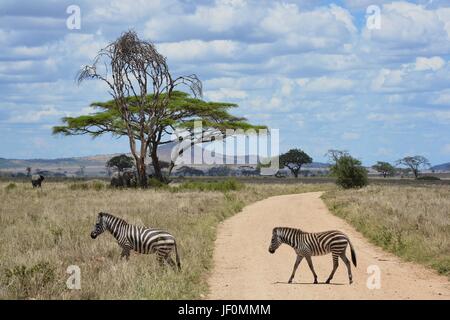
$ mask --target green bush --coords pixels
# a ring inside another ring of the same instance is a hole
[[[9,191],[14,189],[18,186],[14,183],[9,183],[5,188],[6,191]]]
[[[174,188],[174,191],[185,190],[211,191],[221,191],[219,192],[235,191],[239,190],[243,188],[243,184],[239,182],[234,179],[229,179],[221,181],[192,181],[184,182],[179,186]]]
[[[442,180],[438,177],[432,176],[420,176],[422,177],[418,177],[417,180],[429,180],[433,181],[438,180]]]
[[[157,179],[152,177],[148,179],[148,186],[151,188],[162,188],[167,187],[167,184],[164,183]]]
[[[95,191],[99,191],[105,188],[105,184],[103,182],[96,180],[94,181],[92,181],[92,189],[97,190]]]
[[[40,262],[30,267],[23,265],[14,266],[16,267],[4,270],[3,277],[4,284],[11,289],[16,289],[19,298],[30,298],[38,295],[41,290],[55,281],[55,267],[46,262]]]
[[[337,160],[335,165],[331,166],[331,171],[336,178],[337,178],[336,183],[340,186],[346,189],[353,188],[360,188],[368,184],[367,170],[361,166],[361,162],[358,160],[348,155],[344,155]]]

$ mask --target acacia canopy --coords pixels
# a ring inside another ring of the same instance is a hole
[[[229,110],[238,106],[234,103],[220,102],[208,102],[198,98],[192,97],[187,93],[179,91],[173,91],[170,96],[168,104],[164,107],[164,112],[158,116],[151,126],[157,130],[150,130],[150,128],[144,128],[143,142],[150,145],[150,155],[155,154],[159,145],[175,142],[174,135],[175,130],[184,130],[190,134],[184,136],[190,141],[189,146],[198,143],[209,142],[221,138],[226,138],[227,130],[235,130],[262,129],[267,127],[248,123],[245,118],[232,115]],[[99,111],[89,114],[76,117],[66,117],[62,118],[64,125],[53,127],[53,134],[74,135],[90,135],[94,138],[104,134],[111,134],[118,137],[128,135],[127,125],[121,116],[120,108],[114,100],[103,102],[94,102],[90,106]],[[136,97],[128,97],[126,101],[131,112],[129,124],[136,140],[141,140],[141,125],[139,121],[142,109],[135,105]],[[202,131],[199,135],[194,133],[194,125],[202,123]],[[156,172],[161,170],[155,167],[159,161],[152,158],[152,163]],[[147,100],[151,103],[155,98],[148,94]],[[185,150],[179,150],[180,154]],[[175,165],[172,163],[170,169]],[[146,115],[150,117],[155,115]]]

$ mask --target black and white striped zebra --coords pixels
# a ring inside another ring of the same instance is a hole
[[[350,285],[353,282],[350,263],[345,253],[348,244],[350,246],[352,262],[356,268],[357,263],[354,249],[348,237],[343,233],[336,230],[313,233],[308,233],[298,229],[283,227],[277,227],[273,229],[271,243],[269,247],[269,252],[274,253],[279,246],[284,243],[292,247],[296,251],[297,256],[291,276],[288,282],[291,284],[298,267],[303,258],[305,258],[314,276],[314,283],[317,284],[317,276],[314,270],[311,257],[330,253],[332,254],[333,268],[331,273],[325,283],[330,283],[338,267],[339,256],[347,266],[349,281]]]
[[[140,253],[147,254],[155,253],[160,264],[166,262],[173,267],[175,267],[175,263],[170,256],[171,251],[174,250],[176,258],[176,265],[180,271],[181,267],[180,261],[178,253],[176,241],[173,235],[163,230],[157,229],[153,229],[129,224],[124,220],[107,213],[99,212],[94,229],[91,233],[91,238],[95,239],[100,234],[107,230],[113,235],[122,249],[121,258],[125,257],[128,261],[131,249]]]

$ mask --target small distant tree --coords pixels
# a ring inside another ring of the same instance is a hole
[[[371,167],[378,172],[383,175],[384,178],[388,177],[386,176],[391,176],[395,174],[395,167],[390,164],[391,163],[379,161],[374,165]]]
[[[336,183],[342,187],[346,189],[351,188],[360,188],[368,184],[367,170],[361,165],[361,161],[352,157],[349,155],[343,155],[337,159],[335,164],[331,166],[331,173],[337,178]]]
[[[119,172],[123,172],[124,169],[131,168],[135,165],[134,164],[133,158],[124,154],[120,154],[122,155],[115,156],[110,159],[106,164],[106,167],[109,169],[114,168],[118,170]]]
[[[279,161],[281,166],[289,168],[290,171],[294,174],[295,178],[298,178],[298,174],[303,164],[313,163],[312,162],[313,159],[310,156],[300,149],[290,149],[289,151],[281,155],[280,156]]]
[[[26,169],[27,175],[27,177],[30,177],[31,175],[32,168],[31,167],[27,167]]]
[[[408,167],[413,173],[416,179],[418,178],[420,171],[421,168],[429,167],[430,165],[428,159],[422,156],[418,155],[414,156],[408,156],[401,159],[397,160],[396,164],[398,165],[402,165]]]

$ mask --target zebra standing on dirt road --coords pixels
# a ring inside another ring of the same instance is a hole
[[[94,229],[91,233],[91,238],[95,239],[100,234],[107,230],[113,235],[122,249],[121,258],[125,256],[128,261],[130,254],[130,250],[134,250],[140,253],[147,254],[156,253],[158,262],[162,265],[165,261],[170,265],[175,268],[175,263],[170,256],[171,251],[174,250],[176,258],[176,265],[180,271],[181,270],[181,266],[175,238],[169,233],[163,230],[153,229],[131,225],[124,220],[107,213],[99,212]]]
[[[273,229],[271,243],[269,247],[269,252],[273,254],[280,245],[284,243],[290,246],[296,251],[297,255],[292,274],[288,282],[291,284],[298,267],[303,258],[306,258],[308,264],[314,276],[314,283],[317,284],[317,276],[314,270],[311,257],[325,254],[332,253],[333,269],[326,282],[328,284],[332,279],[338,267],[338,259],[341,258],[346,265],[348,270],[349,283],[352,283],[351,265],[345,253],[348,244],[350,247],[352,261],[355,267],[357,266],[355,251],[348,237],[343,233],[337,230],[314,233],[308,233],[298,229],[283,227],[277,227]]]

